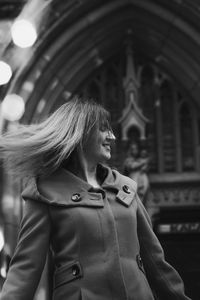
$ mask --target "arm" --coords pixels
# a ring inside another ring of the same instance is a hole
[[[143,162],[143,166],[142,164],[141,169],[143,172],[147,172],[148,170],[149,162],[147,158],[141,158],[141,162]]]
[[[27,200],[25,204],[24,216],[22,220],[18,241],[10,266],[6,280],[4,284],[0,298],[0,300],[22,300],[33,299],[37,287],[39,283],[40,279],[45,263],[49,245],[50,231],[50,223],[49,219],[48,206],[37,201]]]
[[[128,158],[126,159],[124,165],[124,169],[128,172],[141,170],[140,169],[147,163],[145,162],[142,160],[142,161],[139,159],[134,159],[130,157],[131,158]]]
[[[187,300],[191,299],[184,294],[184,286],[182,280],[179,275],[177,271],[169,264],[165,260],[164,253],[161,245],[159,241],[153,231],[150,219],[145,209],[138,196],[137,195],[138,209],[137,215],[138,221],[138,234],[140,245],[141,251],[141,255],[146,273],[149,283],[152,289],[155,293],[158,299],[167,300]]]

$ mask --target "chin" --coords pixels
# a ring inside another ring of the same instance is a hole
[[[99,163],[105,163],[107,161],[111,159],[111,153],[108,151],[103,151],[105,152],[101,151],[103,152],[99,153],[98,158]]]
[[[107,155],[100,158],[102,159],[99,159],[99,163],[106,163],[109,159],[110,161],[111,155]]]
[[[104,157],[104,161],[107,161],[111,159],[111,155],[110,154],[105,156]]]

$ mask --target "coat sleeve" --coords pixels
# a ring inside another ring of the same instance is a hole
[[[158,239],[153,231],[151,221],[149,216],[138,196],[137,197],[138,207],[137,216],[138,232],[138,236],[140,244],[141,257],[143,262],[146,274],[148,281],[151,287],[158,299],[167,300],[188,300],[191,299],[187,297],[184,292],[184,285],[182,280],[178,273],[165,259],[163,250],[161,245]]]
[[[39,283],[40,279],[46,260],[47,253],[49,248],[50,230],[49,210],[47,205],[34,200],[25,200],[24,215],[22,219],[20,232],[17,245],[13,256],[11,262],[8,273],[1,292],[0,300],[22,300],[33,299],[36,290]]]

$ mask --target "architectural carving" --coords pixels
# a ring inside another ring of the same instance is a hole
[[[147,205],[149,207],[157,206],[159,207],[163,207],[168,206],[166,207],[181,206],[199,206],[200,204],[200,187],[198,186],[194,187],[190,186],[186,187],[178,186],[180,187],[167,187],[159,188],[151,187],[151,189],[148,194]]]
[[[137,128],[140,134],[140,139],[145,139],[145,127],[148,120],[143,114],[138,104],[138,90],[140,83],[139,76],[140,72],[136,73],[133,58],[133,54],[131,38],[131,32],[128,32],[127,46],[126,51],[126,76],[123,83],[124,87],[126,104],[121,117],[119,121],[121,123],[122,133],[122,140],[128,140],[128,132],[132,127]]]

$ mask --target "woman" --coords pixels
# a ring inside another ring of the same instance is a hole
[[[88,300],[151,300],[155,299],[170,300],[184,300],[189,299],[184,293],[182,280],[177,273],[164,259],[163,251],[157,239],[152,230],[149,218],[136,193],[136,182],[103,164],[111,158],[111,144],[114,138],[109,122],[109,113],[98,104],[91,101],[73,99],[61,107],[45,121],[40,124],[23,127],[16,133],[9,134],[1,140],[1,152],[18,175],[29,179],[22,195],[25,202],[25,209],[18,242],[1,295],[0,300],[29,300],[33,299],[44,265],[49,246],[53,252],[54,262],[54,283],[53,300],[77,300],[81,299]]]

